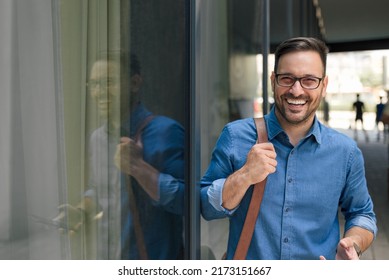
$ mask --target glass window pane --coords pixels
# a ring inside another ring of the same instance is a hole
[[[62,1],[62,51],[64,74],[64,84],[68,195],[64,220],[75,232],[70,240],[72,258],[111,259],[183,259],[185,174],[187,165],[185,152],[186,142],[186,119],[187,81],[185,7],[183,1],[99,1],[76,2]],[[80,39],[76,42],[69,40],[72,36]],[[82,225],[77,226],[80,218]]]
[[[261,0],[247,1],[234,1],[220,0],[218,1],[198,1],[196,9],[197,14],[196,23],[197,33],[196,58],[197,66],[196,92],[201,95],[200,113],[201,133],[201,174],[204,174],[208,167],[215,144],[224,126],[230,121],[238,119],[257,116],[262,114],[260,99],[261,94],[260,89],[262,63],[259,56],[261,41],[261,29],[260,22]],[[221,259],[227,248],[229,222],[228,218],[209,220],[201,219],[201,259]]]

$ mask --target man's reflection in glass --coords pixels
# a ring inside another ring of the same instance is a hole
[[[140,100],[143,81],[139,62],[134,55],[129,56],[108,53],[93,64],[88,83],[88,89],[96,104],[103,124],[92,133],[90,140],[90,161],[89,188],[86,192],[84,201],[79,205],[86,213],[87,220],[96,220],[96,258],[101,259],[182,259],[183,230],[184,164],[184,129],[178,122],[168,117],[156,115],[146,109]]]

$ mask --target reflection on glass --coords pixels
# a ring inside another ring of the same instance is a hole
[[[184,129],[179,123],[168,117],[153,114],[141,103],[141,91],[143,82],[140,64],[136,56],[109,52],[103,55],[93,64],[87,86],[99,114],[100,126],[91,134],[89,146],[90,157],[89,164],[89,183],[82,202],[76,207],[67,207],[67,213],[78,211],[85,214],[83,220],[71,220],[72,234],[76,234],[84,225],[88,244],[96,259],[179,259],[183,257],[183,232],[184,162]]]

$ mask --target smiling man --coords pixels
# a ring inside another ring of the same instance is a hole
[[[265,191],[246,259],[358,259],[363,251],[370,246],[377,231],[375,215],[373,211],[373,205],[366,183],[363,157],[355,142],[346,136],[325,126],[314,116],[326,92],[328,78],[326,74],[326,56],[329,50],[323,42],[314,38],[293,38],[282,42],[276,51],[274,71],[270,77],[275,100],[275,105],[269,114],[264,117],[268,136],[268,143],[256,144],[257,135],[255,123],[252,118],[240,120],[227,124],[220,135],[209,166],[202,180],[201,191],[202,215],[207,219],[230,217],[230,231],[227,252],[227,259],[232,259],[237,245],[252,194],[253,185],[267,178]],[[339,208],[345,217],[345,230],[341,239],[338,215]]]

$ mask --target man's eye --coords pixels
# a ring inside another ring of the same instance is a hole
[[[313,78],[305,78],[301,81],[303,81],[303,83],[308,84],[315,84],[317,83],[317,79]]]
[[[294,79],[291,77],[281,77],[281,81],[285,83],[293,83]]]

